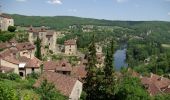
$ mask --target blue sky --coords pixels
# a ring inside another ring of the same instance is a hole
[[[62,15],[73,16],[77,16],[84,17],[101,19],[118,20],[155,20],[170,21],[170,0],[0,0],[1,10],[1,12],[7,13],[18,14],[26,15],[47,16],[57,16]]]

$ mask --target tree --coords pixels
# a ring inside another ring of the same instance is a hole
[[[40,100],[64,100],[67,99],[63,96],[57,91],[56,92],[55,86],[51,83],[47,83],[49,82],[45,79],[46,80],[43,80],[40,86],[37,90],[41,97],[40,96]]]
[[[8,26],[8,31],[11,32],[15,32],[16,28],[15,26]]]
[[[97,64],[96,55],[95,41],[95,37],[93,34],[93,38],[88,48],[89,51],[88,52],[87,58],[88,62],[86,69],[87,73],[87,75],[85,79],[84,88],[87,95],[86,96],[86,100],[95,100],[97,96],[96,93],[97,95],[96,91],[97,81],[96,83],[97,79],[97,71],[96,62]]]
[[[116,84],[115,86],[116,82],[115,81],[114,70],[113,61],[114,47],[113,40],[110,45],[110,47],[107,47],[106,57],[105,59],[104,74],[104,80],[103,78],[104,82],[103,85],[104,89],[105,99],[114,99],[114,95],[116,91],[115,88]]]
[[[137,78],[132,77],[128,75],[125,76],[121,78],[123,78],[121,82],[120,81],[118,88],[119,86],[119,91],[117,92],[115,96],[117,100],[150,100],[150,98],[148,94],[141,84],[139,79]]]
[[[41,51],[41,40],[38,36],[36,42],[36,50],[35,55],[38,59],[42,60]]]

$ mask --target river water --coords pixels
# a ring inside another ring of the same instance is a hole
[[[114,65],[116,70],[120,70],[121,67],[127,67],[128,64],[126,62],[126,45],[122,47],[118,49],[117,49],[114,55]]]

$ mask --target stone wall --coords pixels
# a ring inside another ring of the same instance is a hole
[[[79,100],[80,97],[82,92],[83,84],[79,81],[77,80],[75,84],[69,97],[69,100]]]
[[[18,64],[14,64],[9,62],[2,59],[1,60],[1,65],[4,66],[12,68],[14,68],[14,73],[19,74],[19,69],[18,71],[19,65]]]
[[[3,31],[7,31],[9,26],[14,26],[14,21],[15,20],[11,19],[0,17],[0,29]]]

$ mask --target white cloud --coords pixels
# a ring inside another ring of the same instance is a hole
[[[127,2],[129,0],[116,0],[116,2],[121,3]]]
[[[169,17],[170,16],[170,12],[168,12]]]
[[[52,4],[58,5],[62,4],[61,0],[48,0],[47,3]]]
[[[19,2],[24,2],[28,0],[15,0]]]

